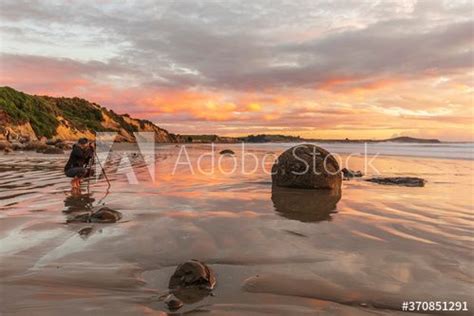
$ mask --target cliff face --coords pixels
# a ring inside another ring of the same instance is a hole
[[[163,143],[181,142],[181,137],[170,133],[149,121],[132,118],[126,114],[120,115],[97,104],[78,98],[59,98],[30,95],[20,92],[8,87],[0,87],[0,139],[10,138],[11,140],[20,139],[38,140],[42,138],[66,140],[76,140],[81,137],[94,138],[95,132],[118,132],[116,141],[134,142],[133,132],[155,132],[155,141]]]

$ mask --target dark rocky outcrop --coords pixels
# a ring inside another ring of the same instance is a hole
[[[68,143],[61,141],[57,142],[54,146],[57,148],[64,150],[70,150],[72,149],[72,145]]]
[[[417,187],[423,187],[427,181],[423,179],[416,177],[376,177],[378,178],[374,178],[366,179],[366,181],[372,182],[385,185],[396,185],[400,186]]]
[[[310,144],[301,144],[287,150],[279,156],[272,168],[272,182],[275,186],[306,189],[333,189],[340,190],[342,179],[337,160],[327,151],[320,147]]]
[[[64,151],[61,149],[53,146],[49,146],[43,149],[40,149],[36,150],[36,152],[46,154],[64,154]]]
[[[0,141],[0,150],[5,150],[12,149],[12,144],[10,142],[6,141]]]
[[[24,143],[21,149],[21,150],[30,151],[34,151],[41,152],[47,149],[48,147],[48,145],[43,142],[37,141],[31,141]]]
[[[345,179],[348,179],[356,177],[363,177],[363,173],[360,171],[355,171],[347,168],[343,168],[341,171]]]
[[[45,141],[45,144],[49,146],[54,146],[59,143],[61,142],[61,140],[55,139],[49,139]]]

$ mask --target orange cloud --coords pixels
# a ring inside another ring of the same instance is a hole
[[[153,96],[143,99],[143,103],[153,110],[154,113],[185,113],[201,119],[208,120],[223,121],[232,119],[234,112],[238,108],[234,103],[226,101],[225,98],[218,94],[213,93],[188,90],[180,91],[172,90],[170,91],[162,91],[156,92]]]
[[[246,107],[247,111],[252,112],[257,112],[261,111],[262,107],[259,103],[248,103]]]

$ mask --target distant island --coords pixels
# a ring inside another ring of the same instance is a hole
[[[338,143],[368,143],[385,142],[408,143],[441,143],[441,141],[437,139],[431,139],[417,138],[405,136],[379,140],[367,139],[325,139],[303,138],[299,136],[295,136],[267,134],[259,134],[257,135],[250,135],[242,137],[223,137],[216,135],[181,135],[185,140],[186,142],[197,143],[237,143],[241,142],[252,143],[290,143],[313,142]]]
[[[34,141],[52,139],[67,141],[74,141],[81,137],[94,138],[94,132],[114,132],[119,133],[115,141],[128,142],[135,141],[133,132],[155,132],[155,140],[159,143],[238,143],[242,142],[255,143],[278,143],[289,142],[293,143],[310,142],[327,142],[350,143],[380,142],[415,143],[442,143],[437,139],[426,139],[404,136],[381,140],[363,139],[309,139],[296,136],[266,134],[252,135],[240,137],[231,137],[215,135],[183,135],[170,133],[164,129],[147,120],[134,118],[127,114],[118,114],[113,111],[92,102],[76,97],[72,98],[31,95],[21,92],[9,87],[0,87],[0,140],[13,141],[23,139]]]

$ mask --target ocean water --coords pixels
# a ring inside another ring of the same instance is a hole
[[[398,156],[421,157],[441,158],[464,159],[474,159],[474,143],[429,143],[425,144],[421,143],[403,143],[383,142],[381,143],[313,143],[328,150],[333,153],[369,155],[379,154],[385,156]],[[275,148],[276,149],[289,148],[295,145],[294,143],[283,143],[279,144],[271,143],[258,144],[259,147]]]
[[[166,293],[169,278],[178,264],[190,259],[198,259],[207,263],[217,274],[217,285],[213,296],[190,298],[179,311],[188,314],[235,315],[401,315],[402,301],[465,301],[469,310],[452,313],[470,315],[474,306],[474,261],[473,211],[474,169],[471,144],[368,144],[367,155],[354,155],[365,152],[364,144],[329,144],[320,144],[339,156],[340,161],[352,169],[363,171],[366,176],[417,176],[427,180],[425,187],[417,188],[378,185],[361,179],[343,181],[342,196],[303,190],[272,190],[270,171],[274,157],[294,144],[246,144],[243,153],[240,145],[216,144],[213,162],[209,144],[156,146],[154,171],[128,147],[117,147],[110,155],[105,167],[112,185],[109,191],[103,177],[83,184],[82,194],[71,194],[69,183],[61,171],[68,155],[50,156],[18,152],[0,157],[0,312],[4,314],[27,315],[79,315],[87,313],[106,315],[162,315],[170,312],[159,297]],[[123,219],[116,224],[66,223],[67,217],[105,206],[121,211]],[[226,147],[235,150],[235,156],[222,156],[217,153]],[[77,233],[88,226],[92,231],[86,236]]]

